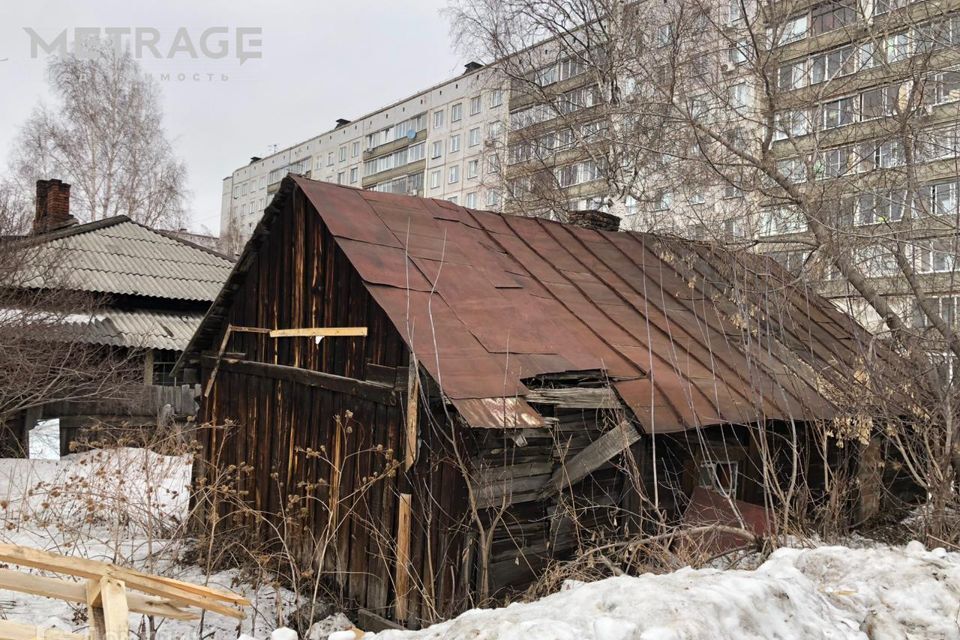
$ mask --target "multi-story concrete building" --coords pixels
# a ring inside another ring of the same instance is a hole
[[[470,207],[497,209],[501,206],[501,192],[492,177],[497,175],[499,153],[503,143],[507,105],[505,92],[499,87],[496,71],[471,62],[462,75],[354,120],[338,120],[334,128],[308,140],[265,157],[256,157],[223,180],[221,234],[248,237],[283,177],[289,173],[366,189],[448,199]]]

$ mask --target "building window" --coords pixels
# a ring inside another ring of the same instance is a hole
[[[465,199],[465,206],[469,208],[475,208],[477,205],[477,196],[476,192],[471,192],[466,194]]]
[[[334,154],[331,150],[331,152],[328,152],[327,161],[327,166],[332,166],[334,163]]]
[[[454,204],[458,204],[458,195],[453,195],[446,198],[449,202]]]
[[[442,128],[444,123],[444,110],[434,111],[433,118],[433,128],[436,129]]]
[[[481,131],[480,127],[471,128],[468,134],[468,143],[470,147],[478,146],[481,141]]]
[[[657,27],[656,34],[656,47],[665,47],[671,44],[673,37],[673,25],[669,23]]]
[[[729,91],[730,106],[736,109],[747,107],[748,102],[748,86],[744,83],[740,83],[730,86]]]
[[[481,98],[479,95],[470,99],[470,115],[478,115],[481,111]]]
[[[852,4],[842,0],[827,2],[813,9],[811,15],[810,32],[814,36],[840,29],[856,20],[856,10]]]
[[[954,296],[942,296],[929,298],[928,300],[932,305],[935,311],[947,325],[956,327],[960,318],[960,296],[952,295]],[[915,304],[914,319],[914,326],[918,328],[929,327],[931,324],[917,301]]]
[[[503,92],[499,89],[495,89],[490,92],[489,97],[489,107],[492,108],[500,107],[503,103]]]
[[[493,208],[500,206],[500,195],[499,191],[495,190],[488,190],[486,193],[486,199],[485,197],[486,206]]]
[[[951,273],[960,269],[960,251],[957,238],[953,237],[947,237],[918,242],[913,251],[914,268],[917,272],[925,274],[934,273]]]
[[[798,211],[784,207],[776,206],[762,208],[759,215],[758,233],[762,236],[770,236],[801,232],[807,229],[805,217]]]
[[[449,143],[449,153],[455,153],[460,151],[460,134],[451,136]]]
[[[783,25],[783,29],[777,43],[780,46],[805,38],[807,35],[809,27],[809,16],[805,14],[786,21]]]
[[[340,185],[344,184],[345,173],[343,172],[339,172],[337,173],[336,182],[339,186]]]
[[[451,122],[459,122],[462,118],[462,103],[457,103],[451,106]]]
[[[343,146],[339,148],[339,161],[344,163],[347,159],[347,146]]]
[[[741,23],[745,19],[744,8],[740,0],[728,0],[725,9],[725,23],[730,26]]]
[[[357,182],[358,178],[358,168],[353,166],[350,170],[350,182],[351,184],[355,184]]]
[[[667,190],[660,190],[655,196],[653,203],[654,211],[667,211],[672,207],[673,195],[671,191]]]
[[[449,166],[448,179],[448,183],[453,184],[458,183],[460,178],[460,165],[455,165],[450,167]]]
[[[432,144],[432,149],[431,158],[435,159],[442,157],[443,141],[434,141]]]
[[[467,178],[477,178],[479,174],[479,160],[474,159],[467,162]]]
[[[440,187],[441,177],[441,172],[439,169],[431,172],[430,177],[430,188],[434,189]]]
[[[699,486],[719,492],[726,497],[735,498],[738,484],[738,463],[734,461],[702,461],[699,468]]]
[[[354,141],[352,145],[352,157],[355,158],[359,156],[360,152],[360,141]]]

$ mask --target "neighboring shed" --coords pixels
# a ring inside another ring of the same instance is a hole
[[[130,382],[146,386],[132,389],[129,398],[97,398],[87,402],[54,402],[21,415],[14,435],[25,444],[27,431],[41,418],[61,418],[61,453],[65,453],[76,430],[99,417],[115,422],[155,424],[160,410],[168,404],[175,413],[191,414],[195,412],[194,388],[182,388],[172,374],[173,367],[231,270],[232,261],[214,251],[182,239],[169,232],[154,230],[121,215],[80,225],[69,214],[69,186],[57,180],[38,181],[37,214],[31,235],[3,240],[3,250],[29,255],[16,279],[16,286],[22,290],[81,292],[94,301],[90,311],[66,317],[76,330],[68,335],[78,343],[104,346],[113,354],[135,361],[138,374]]]
[[[860,326],[763,257],[725,252],[709,245],[645,234],[614,232],[466,209],[448,202],[372,192],[287,177],[178,365],[196,373],[205,391],[200,416],[210,425],[203,442],[208,463],[241,469],[237,486],[252,508],[271,515],[303,510],[305,557],[315,559],[362,612],[414,626],[448,616],[508,588],[522,587],[549,561],[575,550],[580,535],[621,529],[645,511],[666,522],[678,522],[696,486],[769,508],[776,499],[764,490],[764,474],[801,476],[807,500],[816,499],[826,466],[857,468],[812,425],[827,422],[839,433],[855,397],[869,397],[886,378],[875,373],[900,362]],[[603,214],[582,216],[595,228]],[[325,555],[316,547],[318,539],[331,543]]]

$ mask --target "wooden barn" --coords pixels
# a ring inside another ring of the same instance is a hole
[[[210,463],[248,469],[236,481],[252,508],[281,517],[296,511],[304,517],[305,560],[316,562],[363,614],[413,627],[449,616],[509,588],[526,585],[549,560],[573,552],[584,534],[621,531],[643,513],[665,523],[708,513],[718,498],[757,528],[774,527],[770,478],[805,487],[805,500],[816,501],[827,467],[868,482],[855,460],[820,436],[826,423],[835,437],[870,424],[868,415],[847,415],[850,398],[874,393],[879,378],[862,372],[899,364],[866,331],[764,257],[732,254],[703,243],[597,228],[616,223],[603,213],[581,214],[570,224],[470,210],[448,202],[373,192],[287,177],[178,365],[202,384],[205,455]]]

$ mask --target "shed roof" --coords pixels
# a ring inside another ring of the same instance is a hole
[[[13,241],[51,253],[52,260],[40,258],[31,262],[45,267],[21,281],[27,286],[76,290],[86,292],[138,296],[175,300],[206,302],[214,300],[232,268],[232,261],[219,253],[176,237],[169,233],[152,229],[131,220],[124,215],[110,218]],[[56,270],[49,270],[49,264],[56,264]]]
[[[551,221],[470,210],[444,201],[365,191],[289,176],[249,242],[232,278],[248,267],[263,235],[283,210],[283,202],[296,188],[303,192],[415,355],[466,420],[474,426],[535,425],[541,417],[522,400],[532,377],[575,371],[600,371],[648,432],[668,432],[723,423],[747,423],[767,419],[830,419],[873,337],[850,318],[792,278],[772,260],[752,254],[734,253],[704,243],[631,232],[603,232]],[[211,340],[235,289],[226,286],[188,349],[198,349]],[[892,358],[889,352],[873,350],[875,357]]]

